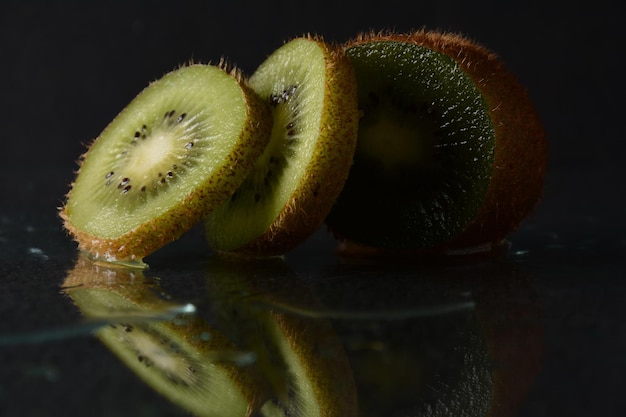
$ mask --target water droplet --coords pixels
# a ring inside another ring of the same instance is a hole
[[[49,258],[44,252],[42,249],[34,247],[31,247],[27,249],[27,252],[32,255],[34,255],[41,259],[46,260],[50,259]]]

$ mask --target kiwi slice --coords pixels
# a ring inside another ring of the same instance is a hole
[[[61,213],[66,228],[77,241],[80,249],[97,258],[109,261],[137,261],[169,242],[176,239],[216,206],[228,198],[242,182],[269,140],[271,117],[268,106],[244,84],[238,72],[221,66],[195,64],[183,67],[169,73],[143,90],[105,129],[83,156],[78,173]]]
[[[242,185],[225,203],[209,214],[206,220],[206,234],[211,247],[218,251],[228,251],[257,256],[282,254],[308,236],[320,226],[339,193],[348,174],[355,148],[358,119],[356,84],[353,68],[341,49],[315,37],[301,37],[286,43],[265,60],[250,78],[249,84],[271,107],[274,120],[270,143]]]
[[[273,393],[260,409],[260,415],[267,417],[299,416],[304,417],[358,416],[357,395],[352,372],[342,344],[336,335],[330,321],[325,318],[312,318],[295,312],[320,310],[319,305],[307,287],[281,259],[272,258],[241,263],[215,259],[210,265],[208,282],[210,303],[214,309],[218,328],[244,349],[254,352],[257,359],[257,364]]]
[[[249,416],[255,410],[259,409],[269,396],[259,372],[245,360],[245,354],[226,337],[198,315],[187,313],[177,313],[181,306],[167,299],[162,289],[155,285],[139,270],[94,263],[81,257],[64,282],[64,290],[87,318],[102,320],[107,323],[96,332],[97,337],[135,373],[148,385],[168,399],[197,416]]]
[[[355,67],[358,85],[359,107],[363,113],[359,126],[358,143],[354,163],[343,190],[327,219],[327,223],[337,236],[360,245],[393,250],[469,248],[500,242],[535,206],[541,194],[547,156],[544,132],[536,112],[526,92],[495,55],[483,47],[458,35],[423,30],[408,34],[383,33],[362,35],[346,44],[346,53]]]

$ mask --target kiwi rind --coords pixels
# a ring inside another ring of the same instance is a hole
[[[299,109],[309,113],[306,123],[311,125],[307,133],[298,137],[300,149],[288,147],[289,128],[283,126],[279,111],[275,111],[275,121],[270,144],[243,186],[233,195],[238,199],[245,199],[240,193],[254,194],[254,183],[263,181],[253,177],[265,177],[274,155],[287,158],[289,166],[279,173],[274,172],[274,188],[266,195],[260,195],[261,205],[254,203],[249,195],[250,204],[239,208],[228,200],[206,218],[206,232],[209,245],[217,252],[226,252],[255,256],[282,255],[319,228],[340,192],[347,177],[356,145],[356,135],[358,127],[358,114],[355,76],[353,68],[340,46],[325,42],[322,38],[308,35],[291,40],[265,60],[249,79],[250,86],[267,102],[275,105],[294,89],[320,90],[316,94],[323,92],[322,100],[313,109]],[[316,86],[310,83],[318,70],[325,72],[317,76]],[[290,158],[289,151],[299,154]],[[311,101],[307,96],[299,99]]]
[[[483,97],[493,127],[495,140],[492,172],[482,202],[473,215],[471,220],[454,233],[442,234],[440,241],[406,242],[408,236],[395,233],[384,236],[367,236],[368,231],[372,229],[371,224],[361,224],[364,235],[359,236],[343,227],[342,222],[351,210],[358,211],[360,207],[350,206],[350,202],[342,201],[344,194],[339,197],[337,205],[344,204],[348,207],[340,218],[333,218],[334,208],[327,220],[329,226],[340,239],[349,242],[348,246],[364,248],[370,247],[381,253],[404,251],[414,254],[414,250],[436,253],[451,253],[468,248],[500,248],[503,239],[532,211],[540,199],[547,162],[547,148],[544,132],[537,113],[526,91],[495,54],[479,44],[460,35],[422,29],[408,34],[388,32],[362,34],[345,45],[346,49],[373,42],[396,42],[422,46],[451,58],[470,79]],[[394,215],[392,213],[379,213],[381,217]],[[350,188],[350,177],[343,193]],[[371,223],[376,224],[376,218],[370,218]]]
[[[190,64],[173,71],[148,86],[112,121],[81,158],[78,172],[60,212],[65,227],[77,242],[80,250],[89,254],[94,258],[109,261],[137,261],[177,238],[197,223],[210,211],[229,197],[242,182],[269,140],[271,121],[268,107],[245,83],[239,71],[224,64],[216,65]],[[104,154],[114,151],[120,138],[115,137],[118,130],[134,130],[138,119],[155,120],[173,109],[160,107],[170,99],[187,104],[199,112],[216,113],[210,122],[216,124],[201,132],[202,139],[223,136],[201,162],[186,172],[185,178],[139,208],[128,206],[120,196],[101,198],[104,202],[89,202],[98,187],[93,186],[96,176],[102,184],[107,168],[99,165],[108,158]]]
[[[179,306],[139,270],[91,261],[81,256],[63,283],[63,289],[87,319],[105,320],[110,323],[97,330],[95,334],[117,357],[148,385],[166,398],[197,416],[212,417],[227,415],[246,417],[257,411],[269,396],[269,392],[254,365],[241,365],[227,359],[227,352],[240,352],[238,347],[219,331],[197,314],[179,314],[164,319],[163,313]],[[151,351],[158,357],[150,358]]]

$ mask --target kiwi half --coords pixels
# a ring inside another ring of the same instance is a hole
[[[268,107],[242,81],[237,71],[216,66],[195,64],[179,68],[149,85],[111,122],[83,156],[78,173],[61,213],[66,228],[77,241],[80,249],[99,259],[110,261],[137,261],[181,235],[214,208],[228,198],[242,182],[269,140],[271,121]]]
[[[175,312],[181,306],[167,299],[166,294],[139,270],[96,263],[81,257],[63,283],[64,291],[88,319],[102,320],[109,323],[98,330],[95,335],[126,365],[149,386],[166,398],[197,416],[208,417],[235,416],[248,417],[269,398],[269,393],[254,365],[243,364],[236,357],[241,351],[226,337],[197,314]]]
[[[382,33],[364,34],[346,44],[346,53],[355,68],[358,85],[359,107],[364,114],[359,125],[358,142],[354,164],[341,194],[327,219],[328,226],[340,237],[353,245],[393,250],[411,250],[430,248],[441,250],[497,245],[533,209],[541,195],[547,157],[544,132],[536,112],[526,92],[498,58],[485,48],[459,35],[422,30],[408,34]]]
[[[342,188],[348,174],[355,148],[358,123],[356,84],[353,68],[341,48],[325,43],[322,39],[309,36],[292,40],[278,49],[262,63],[249,80],[249,84],[271,108],[274,120],[270,143],[240,188],[223,204],[209,214],[206,220],[206,233],[210,246],[217,251],[227,251],[256,256],[282,254],[308,236],[320,226]]]

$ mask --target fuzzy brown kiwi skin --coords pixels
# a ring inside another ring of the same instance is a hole
[[[476,216],[461,233],[450,241],[432,248],[421,249],[416,252],[427,254],[457,253],[467,248],[473,248],[499,251],[503,246],[503,241],[534,209],[542,196],[545,173],[547,168],[548,150],[544,130],[538,114],[527,92],[496,54],[476,42],[458,34],[422,29],[411,33],[401,34],[390,32],[365,33],[346,43],[345,48],[376,41],[404,42],[423,46],[448,56],[470,77],[486,101],[495,133],[495,150],[493,171],[489,186],[481,207]],[[337,236],[345,242],[345,253],[352,255],[392,254],[389,250],[369,247],[350,241],[349,237]],[[399,251],[414,254],[416,251]]]
[[[66,211],[66,205],[60,208],[59,213],[65,229],[78,244],[78,249],[96,259],[117,262],[141,262],[144,257],[178,238],[202,219],[210,210],[229,197],[243,180],[262,151],[269,138],[271,130],[271,116],[270,109],[246,83],[240,71],[224,62],[220,62],[219,67],[237,80],[245,95],[249,120],[239,138],[240,145],[227,163],[218,170],[207,183],[190,193],[176,206],[167,212],[115,238],[104,238],[92,235],[74,227]],[[80,167],[89,154],[90,145],[87,150],[79,159],[76,175],[80,173]],[[72,183],[66,197],[68,202],[74,183]],[[255,149],[257,152],[243,152],[242,149]]]
[[[342,46],[329,43],[319,36],[308,35],[304,37],[316,41],[324,52],[326,64],[326,91],[324,99],[324,107],[333,110],[324,114],[321,121],[322,130],[310,163],[307,167],[307,175],[275,220],[263,234],[244,246],[221,254],[227,257],[234,254],[245,257],[265,257],[282,255],[312,234],[323,224],[324,220],[340,193],[347,178],[356,148],[359,115],[356,77],[353,66],[345,54]]]

